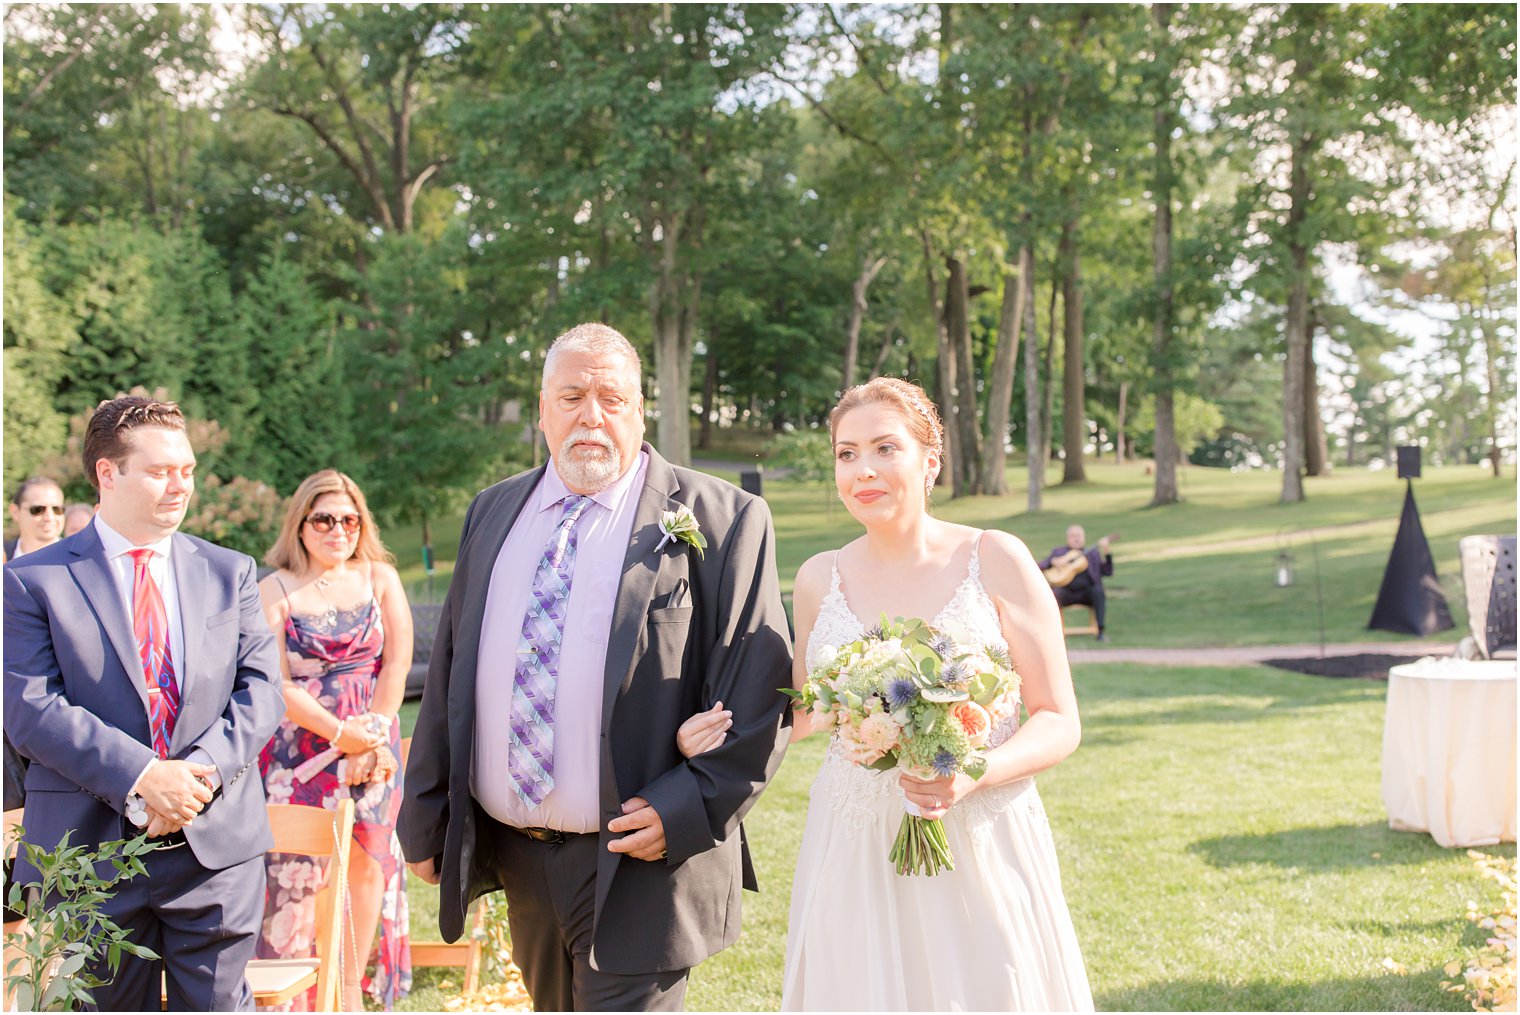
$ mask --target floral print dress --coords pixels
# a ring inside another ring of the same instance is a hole
[[[388,1010],[410,990],[412,978],[409,952],[405,868],[395,829],[402,796],[402,773],[399,769],[389,782],[347,786],[341,780],[341,757],[304,782],[295,780],[295,769],[330,748],[328,740],[299,726],[286,717],[260,756],[260,765],[269,802],[335,809],[343,794],[353,797],[356,811],[354,841],[381,866],[384,882],[377,950],[373,955],[374,973],[364,979],[364,989]],[[370,709],[381,664],[384,635],[378,603],[373,598],[357,608],[312,616],[291,613],[284,630],[292,680],[339,718],[362,715]],[[266,857],[267,876],[265,918],[255,954],[260,958],[296,958],[315,954],[315,894],[325,880],[326,860],[273,852]],[[399,760],[401,754],[399,725],[391,724],[390,748]],[[294,1006],[308,1011],[313,998],[310,990]]]

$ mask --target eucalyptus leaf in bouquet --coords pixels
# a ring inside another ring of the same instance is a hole
[[[925,780],[951,777],[960,772],[978,780],[988,769],[984,751],[992,728],[991,708],[1010,709],[1016,704],[1020,680],[1002,650],[959,647],[950,635],[919,620],[882,616],[880,623],[861,638],[826,653],[800,690],[785,689],[799,708],[831,728],[848,760],[877,772],[898,769]],[[889,855],[899,875],[934,874],[954,868],[954,859],[940,821],[923,817],[911,803],[905,802],[906,813]]]

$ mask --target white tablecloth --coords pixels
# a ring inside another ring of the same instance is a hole
[[[1392,828],[1428,832],[1442,847],[1477,846],[1516,841],[1516,746],[1517,666],[1514,661],[1475,661],[1427,658],[1390,669],[1382,763],[1382,795]]]

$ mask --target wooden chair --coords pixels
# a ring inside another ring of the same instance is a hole
[[[1099,633],[1095,610],[1090,606],[1083,604],[1072,604],[1061,609],[1063,630],[1066,635],[1090,635],[1096,637]],[[1068,620],[1068,612],[1072,610],[1085,610],[1087,614],[1087,624],[1078,627]]]
[[[248,963],[247,978],[257,1006],[264,1007],[284,1004],[310,988],[316,987],[315,1011],[330,1012],[340,1011],[341,990],[340,961],[347,908],[348,869],[356,810],[352,798],[343,799],[336,810],[296,805],[268,804],[268,813],[275,844],[271,852],[295,854],[312,857],[331,857],[325,884],[316,894],[316,956],[307,958],[257,959]]]
[[[411,938],[409,947],[411,963],[414,969],[422,967],[441,967],[464,968],[463,993],[472,994],[478,989],[481,970],[484,933],[484,904],[477,902],[466,939],[453,943],[438,941],[418,941],[415,937]],[[406,766],[412,738],[404,738],[401,742],[401,765]]]

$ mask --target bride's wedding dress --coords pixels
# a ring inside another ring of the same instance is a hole
[[[974,792],[942,818],[956,868],[933,876],[898,876],[887,856],[904,813],[898,771],[870,771],[846,761],[837,742],[831,744],[813,788],[793,886],[784,975],[782,1010],[878,1010],[975,1011],[1092,1010],[1093,1003],[1081,954],[1062,891],[1054,841],[1033,778]],[[939,615],[930,621],[964,646],[1005,646],[994,604],[980,581],[978,552],[974,546],[967,575]],[[826,645],[835,648],[863,636],[866,625],[850,611],[836,566],[806,647],[810,671]],[[1006,741],[1017,728],[1016,715],[993,729],[989,747]]]

